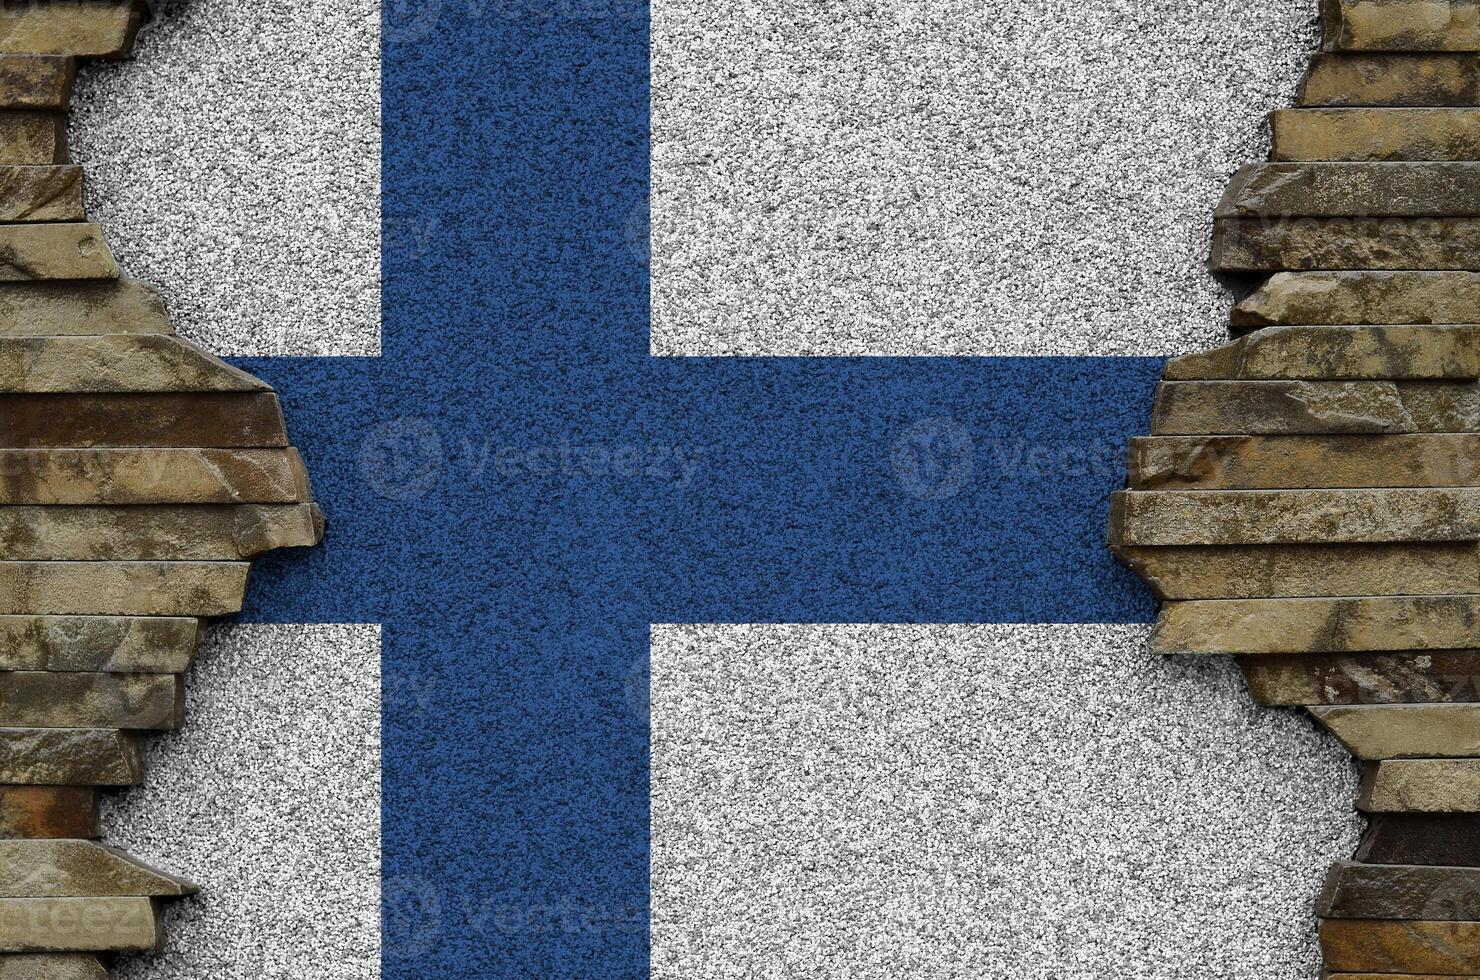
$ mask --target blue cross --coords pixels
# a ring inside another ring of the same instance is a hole
[[[1147,622],[1154,604],[1103,548],[1107,494],[1123,480],[1123,441],[1145,427],[1159,359],[650,358],[648,272],[642,226],[648,193],[649,29],[646,8],[571,2],[561,15],[465,0],[388,4],[383,68],[384,210],[383,358],[242,361],[278,388],[331,524],[325,547],[264,562],[253,586],[252,622],[383,622],[383,840],[385,977],[640,977],[648,975],[648,731],[645,670],[650,623]]]

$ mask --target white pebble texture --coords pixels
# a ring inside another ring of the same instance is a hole
[[[1266,111],[1290,105],[1317,38],[1316,0],[1002,0],[988,4],[946,0],[840,0],[836,2],[659,0],[653,6],[652,350],[662,355],[1169,355],[1207,348],[1226,331],[1229,297],[1206,272],[1214,208],[1235,169],[1268,156]]]
[[[187,721],[182,731],[149,740],[145,783],[106,801],[103,839],[161,868],[191,879],[203,887],[200,895],[168,907],[165,953],[120,960],[118,980],[301,980],[374,980],[379,977],[380,759],[380,629],[373,626],[237,626],[215,626],[187,680]]]

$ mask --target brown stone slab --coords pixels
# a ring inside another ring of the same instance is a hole
[[[1473,542],[1428,544],[1121,547],[1114,551],[1162,600],[1223,599],[1371,595],[1445,595],[1463,592],[1480,592],[1480,565]]]
[[[1480,705],[1469,703],[1444,704],[1314,705],[1307,710],[1359,759],[1370,760],[1416,758],[1480,758]]]
[[[0,840],[0,898],[94,897],[117,896],[181,897],[198,892],[194,884],[151,867],[115,848],[84,840]]]
[[[1251,164],[1241,169],[1233,178],[1215,213],[1216,217],[1455,217],[1480,215],[1480,163],[1431,161],[1425,162],[1296,162]]]
[[[1480,108],[1313,108],[1278,110],[1272,113],[1275,161],[1381,161],[1480,160]]]
[[[158,901],[147,897],[102,897],[98,898],[0,898],[0,952],[143,952],[162,948],[163,939]]]
[[[0,560],[29,562],[240,561],[279,548],[312,546],[322,539],[323,517],[314,504],[293,505],[86,507],[0,507]]]
[[[0,165],[48,165],[68,163],[67,118],[65,113],[45,111],[0,109]]]
[[[0,672],[0,727],[57,728],[116,728],[128,730],[172,730],[181,727],[184,711],[184,681],[179,675],[53,672]]]
[[[69,165],[56,166],[0,166],[0,222],[79,222],[85,219],[83,203],[83,173],[80,167]]]
[[[0,614],[161,616],[174,617],[212,617],[236,614],[244,603],[250,565],[242,562],[153,561],[0,561]]]
[[[1250,434],[1255,435],[1455,432],[1480,431],[1480,386],[1472,382],[1417,381],[1171,381],[1158,384],[1151,431],[1156,435]]]
[[[1480,266],[1480,218],[1313,218],[1216,218],[1211,266],[1215,271],[1242,274],[1302,270],[1335,270],[1359,268],[1383,270],[1473,270]]]
[[[100,447],[201,448],[251,448],[284,447],[288,445],[280,404],[273,393],[90,395],[0,395],[0,448],[85,448]]]
[[[1443,921],[1480,921],[1480,868],[1408,866],[1377,866],[1351,862],[1339,862],[1330,869],[1318,904],[1317,915],[1324,919],[1365,919]]]
[[[212,356],[187,341],[168,335],[120,335],[116,336],[0,338],[0,393],[238,392],[271,390],[266,384]]]
[[[1480,814],[1418,813],[1383,813],[1372,815],[1369,828],[1354,859],[1364,863],[1463,867],[1472,868],[1480,867]]]
[[[1480,436],[1465,434],[1414,435],[1144,437],[1131,440],[1129,448],[1129,487],[1139,490],[1210,490],[1475,486],[1480,480]]]
[[[1480,55],[1449,53],[1324,53],[1316,56],[1302,86],[1298,103],[1305,107],[1460,107],[1480,105]]]
[[[311,494],[306,471],[296,449],[168,449],[0,450],[0,504],[99,505],[177,503],[290,503],[310,500]]]
[[[1264,655],[1238,658],[1252,697],[1258,704],[1289,707],[1311,705],[1480,702],[1480,650],[1437,651],[1384,653]]]
[[[1480,487],[1222,491],[1212,490],[1168,491],[1119,491],[1111,497],[1110,544],[1114,546],[1250,545],[1257,544],[1416,542],[1480,541]],[[0,452],[0,468],[4,467],[4,454]],[[0,501],[5,483],[0,479]]]
[[[199,620],[192,618],[149,618],[102,616],[0,616],[0,670],[19,671],[100,672],[180,674],[192,664],[199,642]]]
[[[1423,813],[1480,814],[1480,760],[1392,760],[1369,764],[1366,769],[1358,801],[1359,809],[1371,813]]]
[[[40,109],[66,112],[69,106],[75,80],[75,61],[72,57],[16,54],[0,54],[0,109]]]
[[[136,784],[142,777],[143,770],[138,741],[133,735],[118,730],[86,729],[69,729],[0,728],[0,784],[14,784],[52,786],[122,786]]]
[[[9,53],[63,55],[96,58],[123,58],[129,56],[137,32],[147,18],[147,7],[139,0],[46,0],[39,2],[0,7],[0,52]]]
[[[1376,51],[1478,51],[1480,47],[1480,9],[1474,0],[1322,0],[1322,16],[1325,47],[1330,50]]]
[[[1326,598],[1240,599],[1172,602],[1164,605],[1152,634],[1153,647],[1163,653],[1274,654],[1459,649],[1480,646],[1480,595]]]
[[[97,957],[83,954],[13,954],[0,956],[0,980],[108,980],[108,974]]]
[[[1164,380],[1332,380],[1473,379],[1480,376],[1480,327],[1469,325],[1330,325],[1326,326],[1271,326],[1204,353],[1174,358],[1165,365]]]
[[[103,281],[44,282],[0,284],[0,336],[89,336],[119,334],[173,334],[173,330],[164,301],[153,287],[136,280],[122,279]]]
[[[1381,972],[1480,975],[1480,922],[1445,922],[1332,919],[1321,923],[1322,946],[1328,971]]]
[[[1275,274],[1235,308],[1230,319],[1237,332],[1274,325],[1373,324],[1480,324],[1480,274],[1461,271],[1380,271],[1334,271],[1284,272]]]
[[[99,817],[98,790],[87,787],[45,786],[0,786],[0,838],[62,838],[83,839],[99,837]]]
[[[119,277],[119,269],[97,225],[90,223],[0,224],[0,281],[99,279],[115,279]]]

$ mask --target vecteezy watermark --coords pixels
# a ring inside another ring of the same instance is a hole
[[[474,478],[483,477],[490,464],[498,477],[504,480],[555,478],[620,479],[625,480],[643,479],[685,488],[691,484],[702,462],[702,451],[696,448],[661,445],[612,445],[598,442],[584,443],[563,440],[553,445],[530,446],[486,443],[480,446],[464,443],[463,448]]]
[[[385,0],[381,24],[382,43],[392,44],[419,41],[429,36],[436,27],[442,16],[442,0]]]
[[[443,916],[441,896],[432,882],[414,876],[400,876],[387,879],[381,885],[382,952],[387,958],[401,959],[425,953],[439,941],[443,930]]]
[[[426,419],[400,418],[376,426],[361,445],[360,459],[361,471],[369,487],[379,496],[393,500],[407,500],[426,495],[435,487],[440,477],[445,459],[441,439],[435,427]]]
[[[944,500],[958,495],[970,481],[975,465],[975,446],[968,430],[952,418],[940,416],[918,421],[907,427],[893,442],[890,455],[891,468],[898,483],[907,494],[924,500]]]

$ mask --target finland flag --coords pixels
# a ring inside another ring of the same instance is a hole
[[[1217,0],[862,0],[705,3],[688,0],[363,0],[228,6],[193,0],[165,6],[126,68],[90,68],[74,129],[91,167],[95,212],[132,273],[162,283],[185,333],[277,387],[331,526],[323,547],[259,564],[247,615],[217,630],[191,681],[191,723],[153,745],[150,781],[113,805],[107,838],[202,883],[206,895],[172,913],[170,952],[123,965],[128,977],[510,978],[1296,978],[1317,967],[1308,907],[1330,855],[1355,846],[1351,765],[1306,722],[1250,706],[1232,664],[1160,663],[1142,648],[1154,603],[1103,546],[1108,495],[1124,481],[1124,439],[1144,430],[1162,358],[1219,342],[1229,299],[1203,269],[1213,205],[1232,170],[1263,155],[1262,112],[1289,103],[1316,35],[1312,0],[1231,5]]]

